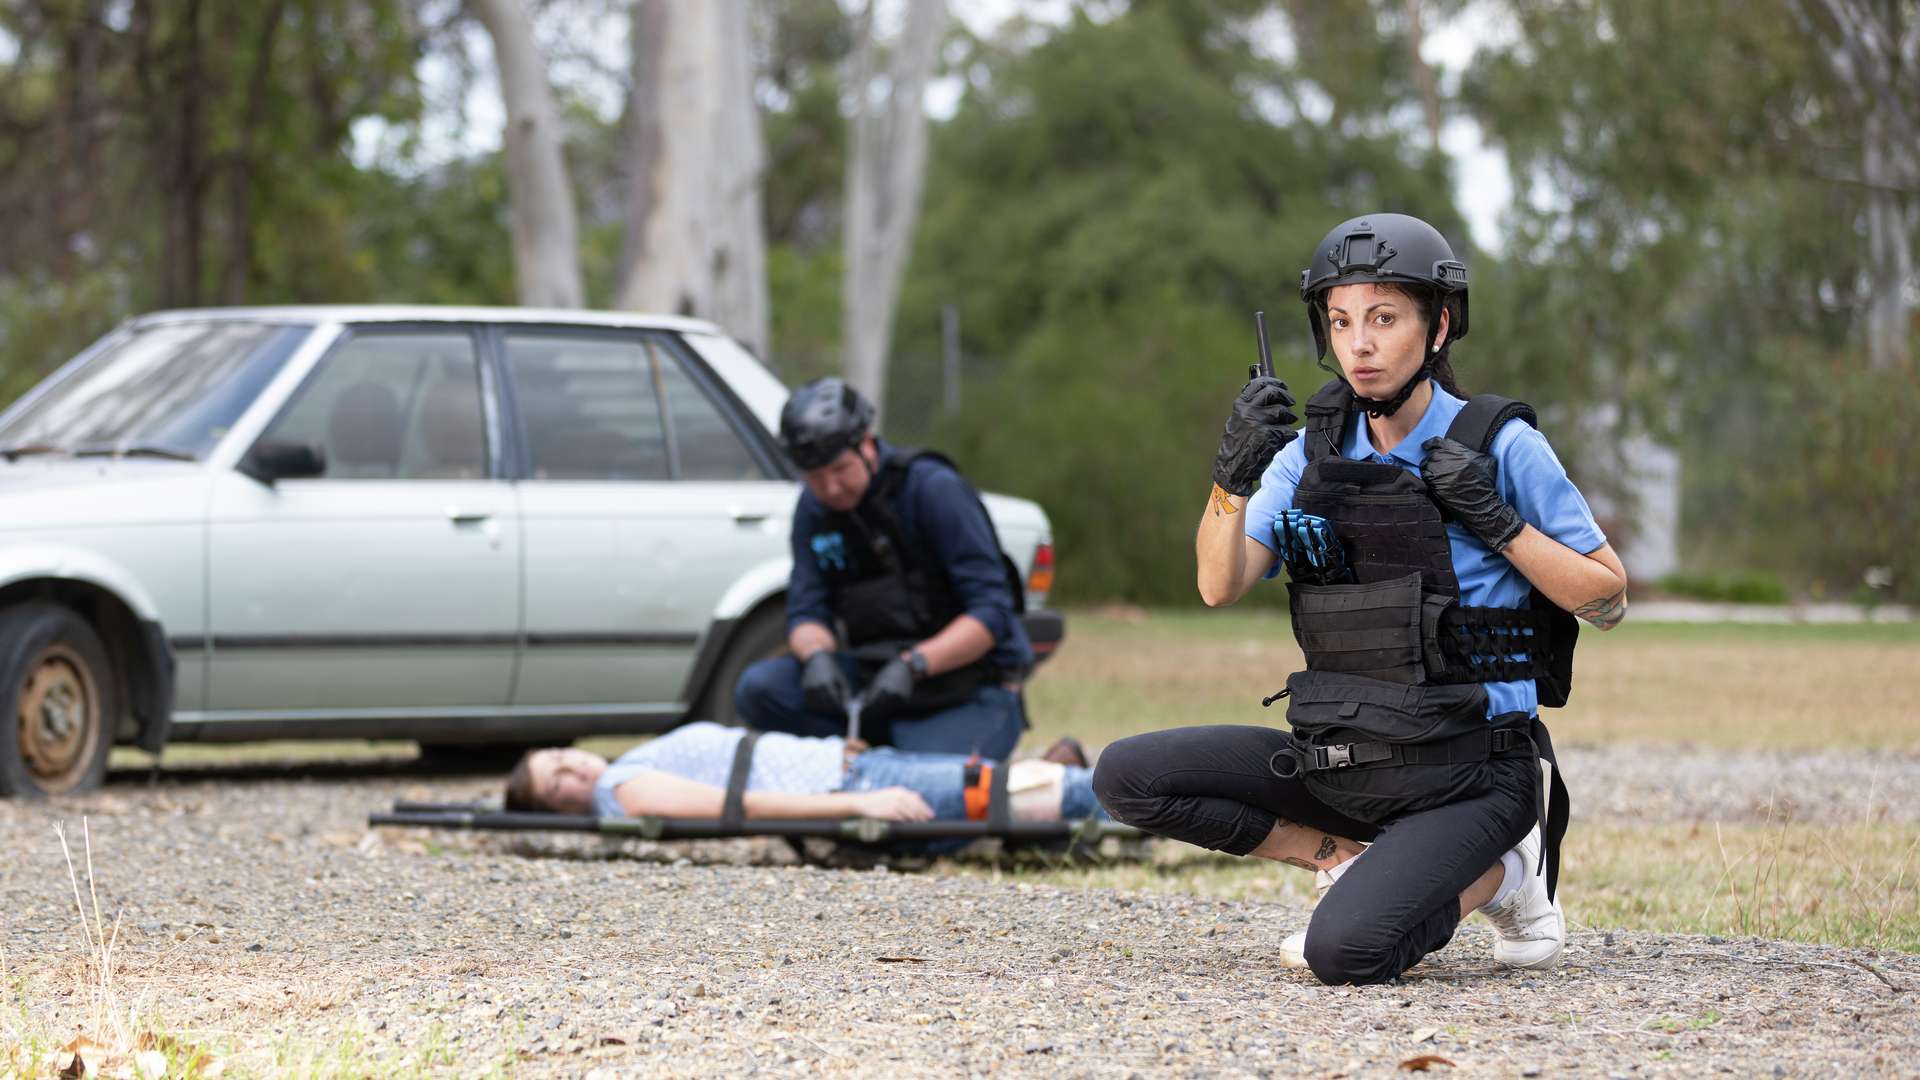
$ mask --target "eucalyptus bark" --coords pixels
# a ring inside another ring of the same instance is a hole
[[[675,3],[664,0],[638,0],[633,11],[632,84],[627,116],[628,214],[617,303],[624,308],[679,314],[712,320],[758,354],[765,356],[770,336],[765,230],[761,192],[766,156],[755,98],[749,4],[740,3]]]
[[[843,363],[848,380],[884,409],[888,361],[895,311],[921,201],[927,154],[927,118],[924,106],[924,92],[935,66],[949,15],[944,0],[907,0],[905,25],[881,70],[870,2],[856,16],[852,65],[852,150],[847,172],[842,309]]]
[[[1920,97],[1913,89],[1920,81],[1920,18],[1905,4],[1875,4],[1864,0],[1800,0],[1796,10],[1803,25],[1819,33],[1818,13],[1824,14],[1833,32],[1823,34],[1829,69],[1862,119],[1860,183],[1865,189],[1865,310],[1862,320],[1869,365],[1874,370],[1906,369],[1912,365],[1912,296],[1920,287],[1915,275],[1914,235],[1920,224]]]
[[[562,149],[562,128],[543,59],[535,42],[532,22],[523,0],[470,0],[471,7],[492,39],[507,120],[503,135],[507,170],[514,259],[520,304],[539,307],[576,308],[584,303],[584,292],[578,256],[578,229],[571,184]]]

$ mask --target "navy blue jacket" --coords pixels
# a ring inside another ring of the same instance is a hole
[[[965,480],[952,467],[923,456],[911,463],[892,506],[910,545],[943,567],[965,612],[983,624],[996,641],[988,659],[1004,672],[1023,673],[1032,666],[1032,650],[1015,605],[991,521]],[[846,542],[820,532],[829,526],[830,512],[804,487],[794,514],[791,538],[793,566],[787,597],[788,630],[802,622],[814,622],[832,628],[835,622],[824,565]],[[896,453],[892,445],[879,441],[882,465]]]

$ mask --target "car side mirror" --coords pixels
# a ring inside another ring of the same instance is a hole
[[[236,471],[270,487],[278,480],[312,478],[324,475],[327,465],[324,450],[311,443],[267,440],[254,443],[238,465]]]

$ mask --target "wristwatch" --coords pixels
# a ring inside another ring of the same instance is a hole
[[[928,660],[919,649],[915,648],[908,653],[905,659],[909,670],[916,682],[922,681],[928,677]]]

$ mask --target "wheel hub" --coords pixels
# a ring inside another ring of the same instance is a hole
[[[98,728],[98,699],[83,662],[68,649],[57,645],[46,650],[32,667],[18,698],[18,735],[22,761],[35,782],[53,791],[75,784],[89,754],[91,736]]]

